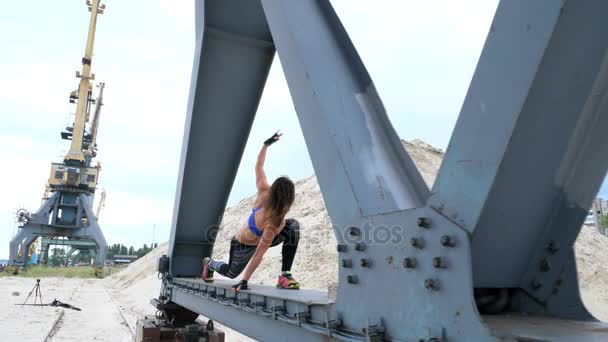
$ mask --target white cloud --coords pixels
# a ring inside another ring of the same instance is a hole
[[[195,16],[194,15],[194,0],[160,0],[160,5],[163,10],[167,13],[174,19],[176,24],[183,28],[188,29],[193,29]]]
[[[173,198],[156,198],[141,194],[120,191],[114,192],[108,191],[105,206],[100,214],[100,225],[110,225],[122,227],[127,230],[129,226],[171,222],[172,216],[172,206]]]
[[[63,64],[45,63],[24,63],[22,64],[0,66],[0,71],[3,75],[0,79],[0,101],[18,104],[20,106],[27,106],[37,110],[43,110],[47,113],[50,109],[55,112],[65,109],[67,113],[68,105],[69,85],[77,86],[77,80],[74,76],[74,70],[67,65]],[[49,116],[41,116],[40,119],[49,119]]]

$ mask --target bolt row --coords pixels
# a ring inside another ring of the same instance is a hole
[[[456,246],[453,238],[447,235],[442,235],[440,238],[440,244],[445,247],[452,248]],[[440,288],[438,280],[429,278],[425,280],[424,285],[426,289],[436,291]],[[419,237],[414,237],[410,239],[410,245],[415,248],[421,250],[425,248],[425,241]],[[436,257],[432,259],[433,268],[440,269],[448,268],[446,262],[443,257]],[[417,260],[412,257],[406,257],[403,261],[403,267],[407,269],[414,269],[417,265]],[[432,225],[430,219],[425,217],[421,217],[417,219],[417,226],[426,229],[430,229]],[[356,237],[361,235],[361,230],[357,227],[350,227],[348,233],[351,237]],[[343,268],[353,268],[353,263],[351,259],[342,259],[341,262]],[[358,277],[355,275],[347,275],[347,283],[352,284],[358,284]],[[354,245],[355,250],[361,252],[366,250],[366,246],[364,242],[359,242]],[[371,268],[371,260],[363,258],[364,259],[360,259],[360,266],[366,268]],[[340,243],[337,247],[338,253],[344,253],[348,251],[348,246]],[[386,261],[390,264],[393,262],[392,257],[388,257]]]

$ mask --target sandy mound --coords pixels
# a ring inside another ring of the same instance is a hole
[[[598,319],[608,322],[608,237],[600,234],[594,229],[583,226],[579,234],[575,247],[575,249],[581,295],[586,306]]]
[[[134,283],[156,272],[157,261],[160,256],[167,253],[167,242],[164,242],[143,257],[137,260],[128,266],[128,268],[109,277],[105,281],[105,285],[108,287],[118,289],[123,289],[130,286]]]
[[[293,269],[294,274],[304,287],[324,289],[335,286],[337,281],[338,265],[335,239],[315,176],[296,182],[296,201],[290,212],[290,216],[297,218],[303,226],[301,242]],[[577,262],[583,298],[591,311],[599,318],[606,321],[608,316],[608,238],[588,228],[583,228],[576,243]],[[166,253],[167,245],[163,244],[146,256],[131,265],[125,270],[109,278],[106,283],[117,291],[125,302],[125,309],[130,310],[137,315],[142,315],[151,311],[148,302],[150,298],[157,295],[160,284],[155,275],[156,260],[162,254]],[[227,260],[230,239],[249,213],[253,205],[254,197],[248,197],[225,211],[224,219],[215,245],[214,258]],[[443,157],[443,151],[418,140],[403,143],[428,185],[432,186]],[[280,268],[280,248],[271,248],[253,277],[252,282],[274,284]]]

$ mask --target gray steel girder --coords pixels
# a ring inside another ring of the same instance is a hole
[[[580,319],[591,318],[580,301],[573,250],[573,244],[608,168],[608,59],[606,54],[608,46],[608,2],[599,0],[583,1],[502,1],[499,6],[435,185],[432,204],[472,234],[473,275],[476,287],[504,287],[521,288],[543,305],[523,305],[521,310]]]
[[[211,254],[216,235],[260,99],[275,52],[271,37],[259,1],[248,1],[227,0],[223,1],[196,1],[197,30],[195,54],[177,185],[173,219],[168,251],[171,258],[171,273],[177,276],[194,276],[200,273],[202,259]]]
[[[285,335],[272,335],[266,329],[293,331],[293,327],[216,302],[177,282],[176,278],[199,276],[203,257],[211,255],[214,241],[276,48],[339,245],[340,272],[337,301],[328,309],[340,322],[338,332],[359,332],[372,326],[387,340],[412,340],[489,341],[505,334],[489,330],[476,310],[473,288],[512,288],[511,312],[581,320],[592,320],[579,298],[572,245],[608,165],[606,98],[607,85],[605,55],[608,44],[608,3],[599,0],[577,1],[501,1],[433,191],[429,191],[393,129],[371,79],[329,1],[263,0],[200,0],[196,2],[196,47],[169,249],[171,277],[166,277],[163,294],[175,303],[218,320],[247,335],[269,340],[286,340]],[[521,324],[521,320],[512,320],[509,325]]]

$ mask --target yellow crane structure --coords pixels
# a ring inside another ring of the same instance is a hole
[[[97,154],[97,137],[103,100],[104,83],[99,84],[97,98],[93,96],[93,81],[95,77],[91,70],[98,15],[104,13],[105,5],[100,4],[100,0],[87,0],[86,4],[90,12],[90,19],[84,56],[81,70],[75,73],[79,81],[78,89],[70,93],[69,101],[76,104],[76,108],[73,125],[60,134],[62,138],[71,141],[69,150],[61,162],[52,164],[43,202],[37,212],[24,218],[18,232],[10,242],[10,264],[27,265],[28,253],[19,253],[19,251],[26,251],[37,239],[42,238],[41,255],[47,255],[50,246],[58,244],[71,246],[72,250],[90,250],[95,259],[96,265],[103,266],[107,244],[97,221],[98,212],[105,201],[105,192],[101,193],[102,198],[96,214],[93,209],[93,197],[95,193],[101,168],[99,163],[92,163]]]
[[[65,157],[66,163],[73,162],[84,163],[83,144],[83,139],[85,131],[85,125],[89,115],[87,115],[90,103],[92,86],[91,82],[96,77],[91,72],[91,66],[93,55],[93,51],[98,14],[102,14],[105,9],[105,5],[100,5],[100,0],[88,0],[87,4],[91,13],[85,53],[82,59],[82,72],[76,72],[76,77],[80,78],[79,88],[77,94],[77,107],[73,129],[72,142],[69,150]]]

